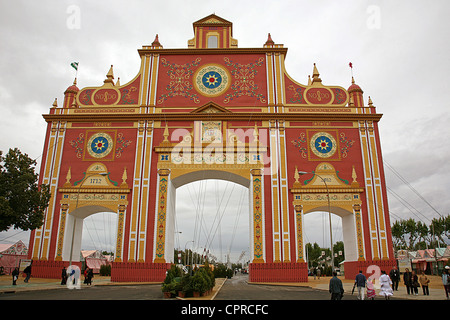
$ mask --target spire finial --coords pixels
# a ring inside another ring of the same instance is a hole
[[[127,170],[125,166],[124,169],[122,176],[122,182],[121,187],[128,187],[127,182]]]
[[[368,102],[369,107],[373,107],[373,103],[371,98],[369,95]]]
[[[273,46],[275,44],[271,37],[271,35],[272,34],[268,33],[268,38],[265,44],[264,45],[265,47],[269,46]]]
[[[162,48],[162,46],[159,41],[159,37],[158,34],[156,34],[155,39],[152,43],[152,45],[151,43],[152,48]]]
[[[66,175],[66,181],[64,185],[66,187],[71,186],[71,182],[70,181],[72,177],[71,176],[71,168],[70,166]]]
[[[253,134],[254,139],[254,143],[257,143],[259,140],[259,131],[257,125],[257,123],[255,122]]]
[[[163,135],[164,139],[163,141],[165,142],[169,142],[168,139],[169,135],[169,131],[167,123],[166,124]]]
[[[322,81],[319,76],[320,75],[316,66],[316,63],[314,63],[312,78],[313,78],[312,81],[313,84],[317,82],[322,82]]]
[[[352,181],[351,186],[354,187],[359,187],[359,183],[357,181],[357,176],[354,164],[352,167]]]
[[[293,188],[301,188],[301,182],[299,180],[300,175],[298,169],[297,165],[296,167],[295,165],[294,178],[295,180],[293,184]]]
[[[58,107],[57,103],[57,99],[56,97],[52,105],[53,108],[57,108]]]
[[[104,84],[110,84],[114,86],[114,82],[113,81],[114,77],[113,72],[113,66],[112,64],[107,74],[106,75],[106,79],[104,80]]]

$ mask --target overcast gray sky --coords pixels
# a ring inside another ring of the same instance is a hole
[[[355,80],[364,91],[365,102],[370,95],[378,112],[383,114],[380,129],[384,160],[415,188],[433,207],[435,211],[418,196],[388,168],[386,168],[388,187],[416,209],[409,209],[389,192],[389,203],[392,220],[411,217],[428,223],[431,218],[448,215],[450,200],[446,192],[450,187],[450,149],[445,145],[450,136],[449,115],[450,69],[449,48],[450,30],[450,1],[325,1],[273,0],[237,1],[200,0],[128,1],[10,1],[0,0],[0,127],[0,150],[17,147],[39,161],[42,153],[46,124],[41,115],[48,112],[55,98],[62,104],[64,91],[73,81],[75,74],[69,63],[79,61],[78,87],[101,85],[109,68],[113,63],[115,77],[126,83],[134,77],[139,70],[140,60],[136,50],[152,42],[157,33],[164,48],[186,48],[188,39],[193,37],[192,23],[214,12],[233,23],[233,37],[237,39],[239,47],[262,47],[270,31],[273,41],[287,46],[286,69],[290,76],[300,83],[306,83],[315,62],[324,84],[348,87],[352,77],[347,63],[352,62]],[[12,241],[22,236],[28,242],[26,232],[12,237],[14,231],[0,233],[0,240]],[[316,240],[313,236],[317,232],[307,232],[321,226],[310,226],[306,233],[310,241],[322,242],[322,235]],[[236,242],[245,242],[245,247],[236,248],[237,254],[248,247],[248,235],[244,229],[243,238]],[[189,195],[186,190],[179,198],[180,206],[188,206]],[[181,248],[189,239],[186,231],[180,238]],[[239,219],[248,224],[248,215]],[[229,218],[232,230],[235,219]],[[223,223],[222,237],[226,233]]]

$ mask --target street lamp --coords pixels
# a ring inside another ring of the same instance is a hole
[[[297,173],[300,175],[312,174],[318,177],[322,180],[325,185],[327,191],[328,205],[329,223],[330,229],[330,233],[331,253],[331,257],[332,271],[334,271],[334,255],[333,248],[332,231],[331,214],[330,195],[327,183],[323,177],[319,175],[314,172],[310,172],[300,171]]]
[[[80,193],[81,187],[85,181],[87,181],[89,177],[97,175],[103,176],[103,177],[108,175],[108,173],[104,172],[102,173],[94,173],[87,176],[80,184],[78,188],[77,195],[76,207],[75,208],[72,212],[73,212],[78,208],[78,204]],[[73,225],[73,229],[71,245],[70,256],[69,262],[69,266],[72,265],[72,260],[74,241],[76,225],[76,219],[74,215],[73,217],[74,220]]]

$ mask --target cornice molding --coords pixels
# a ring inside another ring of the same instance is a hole
[[[357,114],[325,113],[309,113],[305,114],[283,113],[181,113],[131,114],[85,114],[48,114],[42,115],[47,122],[57,121],[78,122],[94,121],[101,122],[107,121],[116,122],[138,121],[141,120],[164,121],[184,121],[207,120],[230,120],[237,121],[241,120],[246,121],[250,120],[255,121],[284,120],[285,121],[322,121],[326,120],[331,121],[362,121],[369,120],[377,122],[381,119],[382,114]]]
[[[143,48],[138,50],[139,55],[141,56],[158,54],[159,55],[217,55],[221,54],[225,55],[232,54],[261,54],[274,53],[283,54],[286,56],[288,48],[281,47],[275,48],[270,47],[258,48],[193,48],[171,49],[155,49],[150,46],[143,46]]]

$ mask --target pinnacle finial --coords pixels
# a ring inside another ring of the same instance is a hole
[[[168,142],[169,132],[169,131],[168,127],[167,122],[163,133],[164,140],[162,141]]]
[[[113,69],[113,65],[112,64],[107,74],[106,75],[106,79],[104,80],[104,84],[109,84],[114,85],[113,79],[114,79]]]
[[[320,75],[316,66],[316,63],[314,63],[312,78],[312,83],[318,82],[322,82],[322,81],[319,76]]]
[[[159,37],[158,34],[156,34],[155,39],[152,43],[152,45],[151,43],[152,48],[162,48],[162,46],[159,41]]]
[[[268,38],[265,44],[263,45],[266,46],[273,46],[275,44],[271,37],[271,35],[272,34],[268,33]]]

